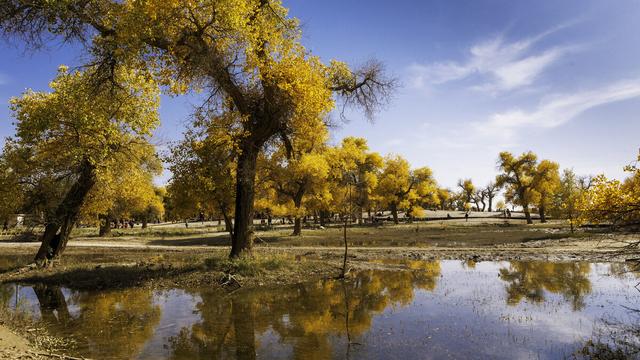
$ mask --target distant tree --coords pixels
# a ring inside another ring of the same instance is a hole
[[[497,195],[500,189],[496,184],[495,182],[490,182],[484,189],[488,203],[488,211],[491,212],[493,211],[493,201],[494,199]]]
[[[454,195],[451,190],[444,188],[438,188],[436,193],[440,210],[452,210],[452,209],[454,205]]]
[[[559,165],[557,163],[547,160],[542,160],[537,166],[534,173],[534,180],[533,180],[535,191],[535,196],[541,222],[546,223],[546,211],[553,200],[554,196],[560,185]]]
[[[590,186],[590,182],[588,178],[576,176],[572,169],[564,169],[558,188],[554,195],[551,205],[550,210],[554,217],[561,219],[566,219],[569,223],[571,228],[571,232],[574,232],[580,214],[579,209],[579,203],[585,191],[587,191]]]
[[[460,190],[461,196],[465,204],[469,204],[469,207],[473,203],[475,203],[476,188],[471,179],[460,179],[457,185]]]
[[[499,154],[498,166],[502,173],[497,176],[496,181],[496,185],[506,190],[505,195],[506,200],[514,204],[522,207],[528,224],[533,224],[530,212],[530,206],[535,200],[534,178],[537,160],[537,156],[532,152],[524,153],[518,157],[514,157],[510,152],[503,152]]]
[[[631,174],[628,178],[623,181],[615,180],[609,180],[603,175],[596,176],[591,182],[591,186],[583,194],[578,204],[578,210],[580,214],[579,222],[584,223],[608,223],[615,227],[636,224],[640,223],[640,169],[637,165],[640,161],[640,154],[637,159],[633,164],[625,167],[625,171]]]
[[[322,125],[317,128],[294,134],[290,136],[291,148],[280,147],[259,159],[259,176],[269,188],[275,190],[274,196],[269,201],[285,208],[285,212],[294,217],[294,229],[292,235],[299,237],[302,233],[302,219],[307,213],[304,203],[307,198],[315,193],[320,192],[327,186],[326,182],[329,175],[329,166],[325,154],[328,133],[325,127]]]
[[[433,179],[431,170],[426,167],[411,170],[409,164],[406,160],[399,156],[392,157],[388,156],[385,160],[382,172],[380,176],[379,182],[376,190],[382,201],[392,213],[394,223],[398,224],[398,210],[402,208],[407,209],[412,216],[420,213],[421,209],[418,205],[420,198],[432,192],[435,188],[435,182]]]

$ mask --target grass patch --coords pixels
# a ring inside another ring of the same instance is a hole
[[[273,255],[258,255],[251,257],[247,256],[234,259],[219,257],[209,258],[205,259],[206,269],[223,272],[229,274],[245,276],[247,277],[260,275],[269,272],[281,270],[290,268],[295,259],[291,256],[281,255]]]

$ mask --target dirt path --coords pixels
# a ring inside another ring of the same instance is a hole
[[[34,349],[29,344],[27,340],[15,334],[10,330],[2,325],[0,325],[0,359],[9,359],[32,358],[36,357],[28,357],[34,354],[29,354],[29,351],[34,352]]]
[[[597,261],[625,261],[626,255],[617,253],[623,244],[617,239],[598,238],[590,240],[560,239],[533,241],[525,243],[509,244],[499,244],[487,246],[465,246],[461,247],[437,246],[350,246],[350,254],[362,260],[372,259],[380,257],[396,257],[431,260],[438,259],[473,259],[477,261],[490,260],[542,260],[559,261],[574,260]],[[217,253],[228,251],[228,246],[190,245],[161,245],[132,240],[122,241],[108,241],[79,240],[69,242],[68,247],[80,250],[89,249],[148,250],[179,252]],[[263,253],[278,252],[283,252],[295,254],[306,254],[327,255],[333,257],[341,255],[344,247],[334,246],[292,246],[288,245],[256,244],[255,250]],[[39,243],[9,242],[0,242],[0,248],[25,249],[37,248]]]

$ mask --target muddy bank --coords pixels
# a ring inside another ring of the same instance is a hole
[[[255,286],[295,284],[303,281],[336,277],[340,272],[343,249],[338,247],[304,246],[287,247],[257,246],[254,252],[256,258],[232,263],[227,258],[227,249],[223,247],[163,247],[142,248],[137,244],[129,248],[120,243],[118,247],[96,246],[70,247],[61,262],[48,269],[38,269],[27,266],[31,261],[31,248],[4,246],[0,262],[0,282],[44,283],[79,289],[102,289],[136,287],[162,288],[179,286],[184,287],[208,285],[215,288],[231,281],[237,286],[251,287]],[[520,261],[533,260],[556,261],[619,262],[637,258],[637,250],[624,249],[624,245],[635,239],[633,235],[617,236],[602,235],[584,239],[556,239],[529,241],[524,243],[469,247],[351,247],[349,253],[350,267],[355,271],[368,268],[372,260],[386,259],[429,260]]]

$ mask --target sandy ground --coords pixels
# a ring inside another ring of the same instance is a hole
[[[35,351],[29,344],[27,340],[15,334],[10,330],[2,325],[0,325],[0,359],[14,359],[27,358],[32,355],[27,351]]]

